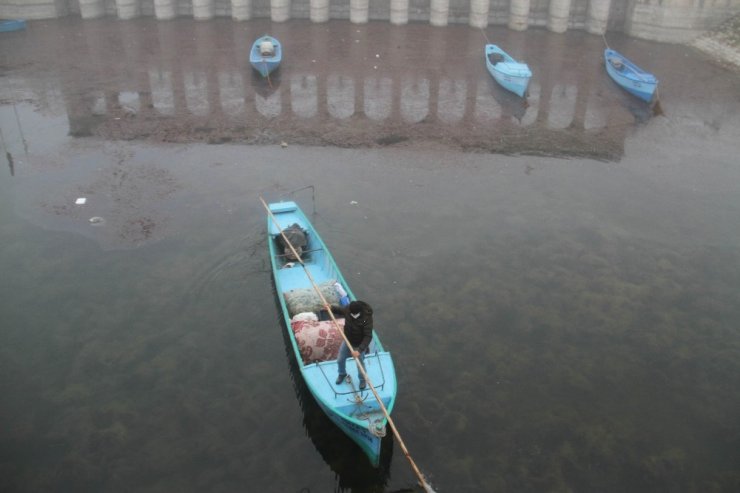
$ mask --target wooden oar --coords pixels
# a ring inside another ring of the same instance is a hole
[[[391,428],[393,433],[419,481],[421,485],[427,493],[435,493],[426,480],[411,456],[392,419],[359,359],[359,358],[352,349],[351,353],[368,386],[376,399]],[[287,237],[268,205],[261,196],[260,199],[268,214],[280,233],[283,239],[299,262],[327,311],[335,327],[343,339],[349,349],[353,347],[342,330],[332,312],[329,304],[301,258]]]

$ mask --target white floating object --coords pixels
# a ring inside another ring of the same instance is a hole
[[[380,55],[378,54],[374,55],[377,57],[375,58],[380,58]]]
[[[85,204],[87,199],[83,197],[79,197],[81,198],[77,198],[75,202],[76,205],[83,205]]]
[[[287,143],[283,141],[282,143],[281,141],[281,147],[284,148],[288,147],[288,144]]]
[[[357,205],[358,203],[358,202],[353,200],[349,203],[352,205]]]
[[[104,223],[104,219],[103,218],[98,216],[94,216],[89,219],[89,222],[94,225],[100,225]]]

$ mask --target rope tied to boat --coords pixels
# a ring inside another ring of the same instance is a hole
[[[270,88],[270,89],[274,89],[273,88],[270,77],[270,73],[268,69],[267,64],[264,58],[264,56],[262,59],[266,74],[267,81]]]
[[[368,421],[368,431],[375,436],[379,438],[384,438],[387,433],[386,426],[382,425],[382,420],[377,419],[373,419],[372,415],[367,414],[363,414],[356,417],[359,419]]]

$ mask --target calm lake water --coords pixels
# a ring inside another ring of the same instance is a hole
[[[655,116],[613,86],[599,63],[604,41],[594,36],[489,28],[486,36],[505,41],[534,67],[536,88],[527,107],[495,89],[484,70],[480,30],[412,25],[403,30],[384,24],[228,22],[66,21],[35,22],[0,43],[0,133],[5,160],[0,172],[0,485],[2,491],[412,492],[416,481],[400,448],[388,439],[381,469],[372,469],[360,451],[322,415],[292,368],[269,269],[265,215],[258,198],[294,197],[309,214],[355,293],[373,305],[381,338],[394,357],[400,389],[393,416],[412,455],[438,492],[524,491],[736,491],[740,485],[740,199],[740,78],[686,48],[610,37],[610,43],[650,64],[661,79],[662,116]],[[254,80],[244,62],[250,38],[272,28],[298,54],[271,88]],[[359,41],[329,57],[324,47],[340,36]],[[440,48],[417,60],[415,49],[429,39]]]

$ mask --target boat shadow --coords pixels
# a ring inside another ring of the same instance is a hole
[[[488,82],[491,95],[501,109],[501,118],[511,117],[521,124],[529,105],[526,98],[523,98],[503,88],[491,78]]]
[[[305,431],[324,461],[336,475],[337,482],[336,491],[349,491],[381,493],[386,491],[386,486],[389,481],[393,450],[393,438],[390,432],[383,438],[379,466],[374,468],[364,452],[331,421],[316,402],[303,379],[295,358],[291,342],[284,322],[281,317],[280,322],[282,329],[286,357],[290,371],[290,377],[303,414],[303,423]],[[280,309],[276,289],[273,280],[273,290],[279,314]]]
[[[277,69],[270,74],[269,77],[264,77],[255,70],[250,68],[251,76],[251,83],[254,91],[262,97],[267,98],[276,92],[280,88],[281,80],[281,72],[280,68]]]

